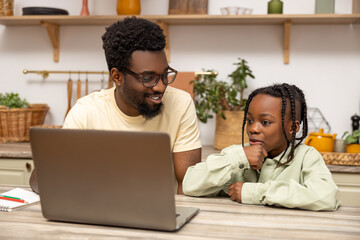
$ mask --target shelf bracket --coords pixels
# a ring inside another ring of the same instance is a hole
[[[290,42],[290,38],[291,24],[291,20],[286,20],[284,23],[284,35],[283,52],[284,64],[289,64],[289,60]]]
[[[53,58],[54,62],[59,62],[59,45],[60,29],[59,25],[42,21],[41,24],[45,27],[47,31],[51,42],[53,47]]]
[[[166,45],[164,50],[167,58],[168,62],[170,62],[170,42],[169,37],[168,24],[162,21],[158,21],[157,24],[161,27],[166,38]]]

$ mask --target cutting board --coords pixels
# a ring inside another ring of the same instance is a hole
[[[208,10],[208,0],[169,0],[169,14],[207,14]]]
[[[177,88],[183,90],[187,92],[191,95],[192,98],[194,98],[193,85],[191,82],[191,81],[195,80],[195,72],[178,72],[177,76],[174,82],[169,85],[169,86]]]

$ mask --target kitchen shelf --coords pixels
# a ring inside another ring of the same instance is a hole
[[[296,14],[273,14],[269,15],[141,15],[137,16],[159,23],[168,37],[168,25],[240,25],[244,24],[272,25],[283,25],[284,33],[283,52],[285,64],[289,63],[290,34],[292,25],[303,24],[322,24],[326,25],[333,24],[360,24],[360,14],[304,14],[300,15]],[[59,46],[60,26],[69,26],[102,25],[106,26],[123,19],[128,16],[67,16],[41,15],[33,16],[0,16],[0,25],[10,26],[45,26],[54,49],[54,61],[58,63],[59,55]],[[167,41],[166,52],[169,58],[169,41]]]

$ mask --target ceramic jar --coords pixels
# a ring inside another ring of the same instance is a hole
[[[360,144],[347,144],[346,147],[346,152],[349,153],[360,153]]]
[[[336,138],[336,134],[326,134],[323,129],[320,129],[318,133],[313,132],[309,134],[309,137],[305,140],[305,144],[309,146],[312,146],[320,152],[333,152],[334,150],[334,142]]]
[[[117,14],[120,15],[139,15],[141,11],[141,7],[140,0],[117,0]]]
[[[280,0],[272,0],[268,2],[268,14],[282,14],[283,10],[283,2]]]
[[[334,152],[338,152],[342,153],[346,152],[346,143],[345,139],[335,139],[334,146]]]
[[[316,0],[315,3],[315,13],[318,14],[325,14],[334,13],[335,0]]]

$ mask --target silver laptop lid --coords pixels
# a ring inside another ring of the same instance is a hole
[[[38,179],[42,211],[45,218],[52,220],[142,228],[165,230],[175,230],[176,225],[174,191],[173,186],[174,178],[172,156],[170,149],[170,142],[168,134],[156,132],[133,132],[90,130],[83,130],[32,128],[30,134],[33,158]]]

